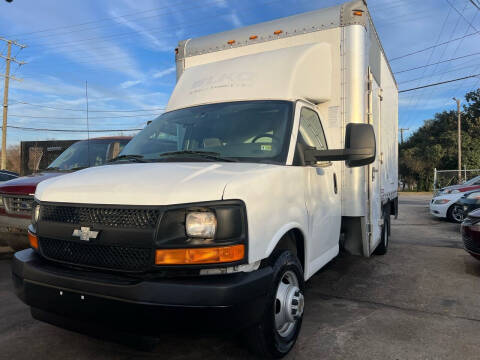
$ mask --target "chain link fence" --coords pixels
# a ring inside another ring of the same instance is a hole
[[[467,182],[475,178],[480,176],[480,169],[473,169],[451,170],[440,170],[434,169],[434,193],[436,193],[441,189],[447,186],[462,184]],[[480,177],[478,180],[480,181]]]

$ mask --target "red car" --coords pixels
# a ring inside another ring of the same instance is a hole
[[[76,142],[68,148],[42,172],[14,179],[0,184],[0,239],[15,250],[23,249],[29,247],[27,236],[27,228],[31,221],[32,206],[37,185],[43,180],[61,175],[92,166],[102,165],[107,161],[117,156],[126,144],[130,141],[131,137],[125,137],[106,137],[80,141]]]
[[[480,208],[468,214],[461,227],[463,241],[465,250],[471,254],[474,257],[480,260]]]

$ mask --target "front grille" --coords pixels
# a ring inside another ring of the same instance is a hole
[[[59,261],[71,264],[112,270],[135,271],[146,271],[153,263],[153,253],[151,248],[146,248],[91,244],[45,238],[40,238],[40,250],[43,256],[52,260]]]
[[[3,199],[4,203],[7,213],[11,214],[20,215],[31,216],[33,205],[34,200],[33,196],[21,196],[3,195]]]
[[[463,234],[462,239],[463,237],[464,246],[466,250],[476,253],[480,254],[480,244],[472,239],[469,235]]]
[[[154,209],[117,208],[97,207],[76,207],[68,206],[42,205],[41,210],[41,219],[46,221],[73,224],[76,225],[101,225],[106,227],[115,228],[154,229],[157,221],[161,211]]]

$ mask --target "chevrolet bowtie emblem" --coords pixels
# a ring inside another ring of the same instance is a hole
[[[91,231],[89,227],[82,227],[79,229],[75,229],[73,232],[72,236],[75,236],[80,238],[80,240],[85,241],[90,241],[90,239],[96,239],[98,235],[99,232],[97,231]]]

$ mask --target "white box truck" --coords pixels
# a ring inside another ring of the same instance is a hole
[[[267,357],[282,357],[293,347],[303,320],[305,282],[343,249],[366,257],[387,252],[391,215],[397,214],[397,86],[364,1],[358,1],[182,42],[176,51],[178,81],[165,112],[131,140],[114,163],[43,181],[36,189],[34,215],[28,232],[32,248],[14,254],[13,277],[17,295],[30,307],[35,318],[71,328],[86,324],[156,334],[163,326],[187,321],[190,325],[224,327],[231,331],[244,330],[253,349]]]

